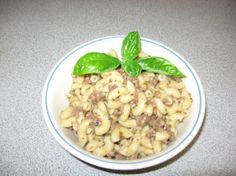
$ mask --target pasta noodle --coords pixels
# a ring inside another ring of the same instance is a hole
[[[114,159],[120,159],[125,160],[142,158],[151,155],[160,153],[168,144],[174,140],[177,134],[177,126],[188,117],[190,108],[193,100],[184,83],[180,78],[175,78],[155,73],[142,72],[137,78],[128,77],[121,68],[112,71],[100,74],[94,74],[83,76],[74,77],[70,92],[66,95],[69,101],[69,105],[60,113],[60,120],[61,126],[73,130],[77,135],[78,141],[78,145],[88,151],[98,156]],[[116,50],[110,50],[108,54],[117,58]],[[143,51],[139,56],[148,56]]]

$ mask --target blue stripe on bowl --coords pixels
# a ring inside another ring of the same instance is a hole
[[[95,156],[92,156],[85,153],[83,153],[76,148],[67,141],[60,133],[53,124],[51,116],[49,113],[48,109],[47,98],[48,89],[53,76],[55,72],[62,63],[70,56],[82,48],[93,43],[99,42],[100,41],[109,39],[114,38],[122,38],[125,36],[109,36],[111,37],[106,37],[97,39],[87,43],[72,51],[62,59],[60,63],[56,66],[51,75],[47,84],[46,88],[46,92],[45,101],[46,109],[48,116],[48,118],[51,124],[55,131],[62,140],[69,146],[78,152],[87,157],[104,162],[115,164],[128,164],[125,162],[120,162],[117,160],[114,162],[110,160],[107,160],[105,161]],[[179,146],[190,136],[194,129],[200,117],[200,115],[202,104],[201,105],[202,98],[200,92],[200,87],[195,75],[186,62],[179,56],[173,51],[167,47],[162,45],[161,43],[156,42],[146,39],[142,39],[143,41],[154,44],[167,50],[173,54],[182,61],[192,74],[197,85],[198,89],[198,93],[200,98],[199,105],[199,109],[196,121],[195,122],[193,127],[187,136],[177,145],[174,148],[167,152],[159,155],[153,158],[140,161],[129,161],[129,164],[134,164],[143,163],[149,161],[154,160],[163,156],[166,155],[174,150]]]

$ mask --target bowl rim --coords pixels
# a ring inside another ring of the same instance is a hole
[[[195,137],[199,131],[202,125],[205,115],[206,102],[202,84],[199,77],[191,65],[178,53],[172,49],[165,45],[159,42],[146,38],[142,37],[141,40],[150,43],[167,50],[173,54],[184,63],[187,68],[188,68],[192,75],[195,80],[197,86],[200,99],[199,103],[200,103],[198,115],[196,119],[195,123],[193,127],[190,131],[185,138],[169,151],[165,153],[156,156],[156,155],[140,160],[123,161],[119,160],[112,160],[99,157],[95,156],[88,152],[77,148],[61,135],[52,122],[50,114],[47,105],[47,95],[49,84],[52,79],[55,72],[60,65],[74,53],[80,49],[96,42],[109,39],[116,38],[120,39],[125,37],[125,35],[115,35],[113,36],[108,36],[95,39],[87,42],[78,46],[70,51],[59,60],[54,66],[49,73],[45,82],[44,87],[42,93],[42,109],[45,121],[50,131],[54,137],[60,144],[64,149],[79,159],[93,165],[103,168],[115,170],[130,170],[141,169],[157,165],[166,161],[172,158],[179,153],[190,144]],[[124,166],[126,167],[119,167]]]

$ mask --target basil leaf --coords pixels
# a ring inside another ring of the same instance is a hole
[[[138,32],[130,32],[124,39],[122,45],[121,53],[122,55],[123,60],[131,60],[137,57],[139,53],[141,50],[141,41],[140,36]]]
[[[140,75],[142,70],[141,66],[138,64],[136,60],[126,60],[128,61],[123,61],[122,64],[121,63],[123,69],[129,76],[136,77]]]
[[[142,58],[141,57],[138,61],[138,64],[143,68],[141,69],[151,72],[156,72],[165,75],[167,75],[181,78],[182,77],[186,77],[176,66],[169,61],[164,58],[160,57],[156,57],[149,56]]]
[[[112,56],[108,55],[104,53],[92,52],[91,52],[82,56],[77,62],[74,67],[73,74],[73,75],[77,76],[78,75],[90,74],[95,73],[101,73],[110,71],[116,69],[120,64],[120,60]]]

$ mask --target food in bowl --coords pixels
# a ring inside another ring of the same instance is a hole
[[[69,106],[63,110],[60,116],[62,127],[71,128],[77,136],[79,146],[96,155],[112,159],[125,160],[137,159],[160,153],[168,144],[174,140],[177,134],[177,127],[188,115],[188,110],[192,103],[191,94],[186,90],[185,85],[181,78],[186,77],[177,67],[164,58],[150,56],[142,51],[140,38],[138,32],[131,32],[125,37],[122,47],[122,61],[118,61],[116,50],[111,50],[108,54],[93,52],[86,54],[79,59],[74,68],[73,73],[74,79],[70,90],[67,96],[69,101]]]

